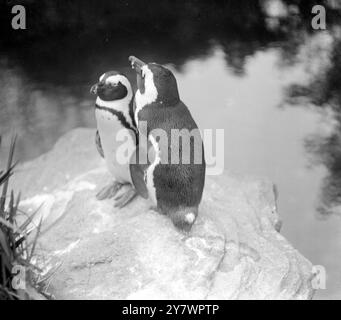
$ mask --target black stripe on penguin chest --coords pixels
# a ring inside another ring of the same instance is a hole
[[[111,113],[111,114],[116,116],[120,122],[122,126],[133,131],[135,133],[136,133],[136,129],[133,127],[131,125],[127,120],[124,114],[120,111],[119,111],[109,108],[101,106],[100,106],[96,104],[96,109],[101,110],[107,111],[107,112]]]

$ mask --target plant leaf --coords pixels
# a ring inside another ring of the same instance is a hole
[[[0,230],[0,243],[1,247],[7,256],[10,257],[10,253],[7,240],[6,239],[5,235],[1,229]]]
[[[39,234],[40,234],[40,232],[42,224],[43,218],[41,218],[39,223],[35,237],[33,242],[31,251],[28,261],[31,261],[31,259],[33,255],[35,249]]]
[[[22,233],[25,232],[25,231],[28,226],[32,221],[34,217],[43,205],[45,203],[40,204],[39,206],[27,219],[19,228],[19,229]]]
[[[2,224],[8,228],[10,228],[13,232],[17,232],[19,231],[18,228],[17,228],[9,222],[2,217],[0,215],[0,224]]]
[[[8,157],[7,168],[7,172],[11,173],[13,168],[12,165],[14,152],[16,141],[17,136],[15,134],[12,138],[10,146],[10,149]],[[7,176],[7,180],[6,178],[3,185],[2,194],[0,200],[0,211],[4,211],[5,204],[9,180]]]

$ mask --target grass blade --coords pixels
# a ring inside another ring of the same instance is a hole
[[[8,257],[10,256],[10,252],[7,244],[6,237],[2,230],[0,228],[0,245],[2,249]]]
[[[7,165],[7,172],[11,173],[13,168],[12,166],[14,153],[17,136],[15,134],[12,138],[10,146],[10,148]],[[9,179],[8,178],[4,181],[3,185],[2,194],[0,200],[0,211],[4,211],[6,199],[7,192]]]
[[[31,251],[28,261],[31,261],[36,245],[38,239],[38,235],[39,236],[42,224],[43,218],[41,218],[39,223],[35,237],[33,242]]]
[[[21,232],[25,232],[25,231],[28,226],[32,221],[34,217],[38,212],[43,205],[45,203],[42,203],[27,219],[19,228],[19,229]]]

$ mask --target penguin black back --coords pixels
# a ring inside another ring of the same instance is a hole
[[[180,100],[177,83],[175,77],[172,72],[168,69],[158,64],[154,63],[148,63],[148,67],[153,74],[153,80],[158,93],[157,102],[162,102],[166,106],[173,106],[180,102]]]
[[[153,162],[147,171],[147,177],[151,176],[148,189],[154,191],[158,209],[163,213],[169,215],[175,225],[183,230],[189,230],[194,222],[198,212],[198,207],[202,197],[205,179],[205,161],[203,144],[198,127],[185,104],[180,100],[177,83],[174,75],[170,70],[161,65],[153,63],[146,64],[132,56],[130,60],[137,74],[138,90],[135,97],[137,107],[135,114],[138,124],[143,120],[147,125],[147,135],[154,147],[157,160]],[[183,143],[184,136],[179,137],[177,142],[173,140],[173,131],[187,134],[187,141]],[[155,134],[155,130],[161,130],[165,134],[162,139]],[[174,162],[173,153],[178,153],[178,161]],[[189,151],[189,160],[184,162],[184,157]],[[195,155],[199,150],[199,160]]]

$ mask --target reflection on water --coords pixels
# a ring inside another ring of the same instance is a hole
[[[4,59],[0,63],[0,71],[2,75],[0,79],[1,94],[0,95],[0,133],[3,137],[5,141],[9,139],[8,136],[15,132],[18,134],[18,147],[16,151],[18,158],[25,160],[33,158],[49,150],[53,145],[58,137],[75,127],[80,126],[89,126],[93,125],[93,115],[90,111],[93,103],[87,99],[88,87],[83,87],[81,92],[75,85],[75,88],[66,88],[61,86],[47,85],[35,82],[30,79],[18,68],[8,65]],[[2,150],[0,157],[6,155],[6,150]],[[75,94],[78,90],[79,94]]]
[[[306,138],[306,148],[309,153],[313,155],[313,161],[314,165],[324,165],[328,172],[322,183],[320,198],[322,200],[317,210],[324,216],[334,214],[341,215],[341,112],[341,36],[341,30],[337,30],[334,37],[324,64],[321,68],[317,69],[307,85],[301,85],[297,84],[291,85],[288,91],[289,100],[295,105],[302,105],[302,102],[313,105],[317,110],[329,113],[329,123],[322,132],[317,132]]]
[[[12,130],[19,135],[17,157],[23,160],[31,159],[49,150],[61,135],[73,128],[81,126],[95,127],[93,98],[88,92],[91,84],[107,69],[117,69],[126,73],[131,80],[135,78],[127,61],[128,54],[136,54],[144,59],[166,63],[174,71],[178,81],[180,94],[191,110],[200,128],[225,129],[225,169],[253,175],[266,176],[277,184],[279,191],[279,210],[284,222],[282,232],[292,244],[316,265],[323,265],[327,270],[327,290],[317,291],[317,298],[341,298],[341,94],[341,42],[337,29],[311,34],[311,30],[302,30],[310,25],[310,11],[303,8],[298,1],[278,1],[280,6],[269,5],[267,1],[248,1],[238,7],[220,8],[220,4],[213,2],[209,5],[215,7],[214,15],[202,15],[208,5],[198,1],[201,11],[190,5],[177,6],[167,20],[164,16],[153,16],[153,30],[141,29],[138,11],[130,11],[120,15],[118,20],[101,19],[103,24],[95,24],[94,19],[90,19],[88,28],[94,32],[73,34],[62,38],[54,37],[31,41],[23,53],[10,49],[0,54],[0,132],[7,147]],[[90,1],[82,1],[86,4],[76,18],[67,16],[69,28],[91,15],[104,14],[100,8],[93,8]],[[48,27],[52,20],[56,28],[61,23],[58,6],[49,6],[52,1],[45,8],[52,19],[40,23]],[[133,33],[120,29],[127,17],[134,18]],[[0,155],[1,164],[6,151],[2,149]],[[110,6],[118,10],[116,2],[110,2]],[[171,5],[165,0],[164,7]]]
[[[337,217],[331,217],[325,221],[319,220],[318,211],[320,190],[330,173],[325,166],[312,167],[307,155],[305,144],[306,138],[332,129],[334,120],[329,113],[317,112],[312,108],[294,108],[283,102],[286,97],[286,89],[292,82],[306,84],[311,74],[307,72],[314,61],[306,58],[306,53],[310,51],[311,47],[304,49],[297,65],[283,67],[280,52],[276,49],[270,49],[256,54],[248,60],[245,66],[245,74],[242,78],[236,77],[232,71],[227,68],[224,62],[224,53],[218,48],[212,56],[205,60],[193,60],[185,65],[183,73],[177,75],[183,99],[187,102],[202,128],[225,128],[225,169],[249,174],[267,176],[278,185],[279,193],[279,210],[284,222],[282,233],[303,253],[315,264],[325,265],[329,277],[327,285],[328,291],[319,291],[316,297],[340,297],[341,277],[340,273],[341,253],[341,220]]]

